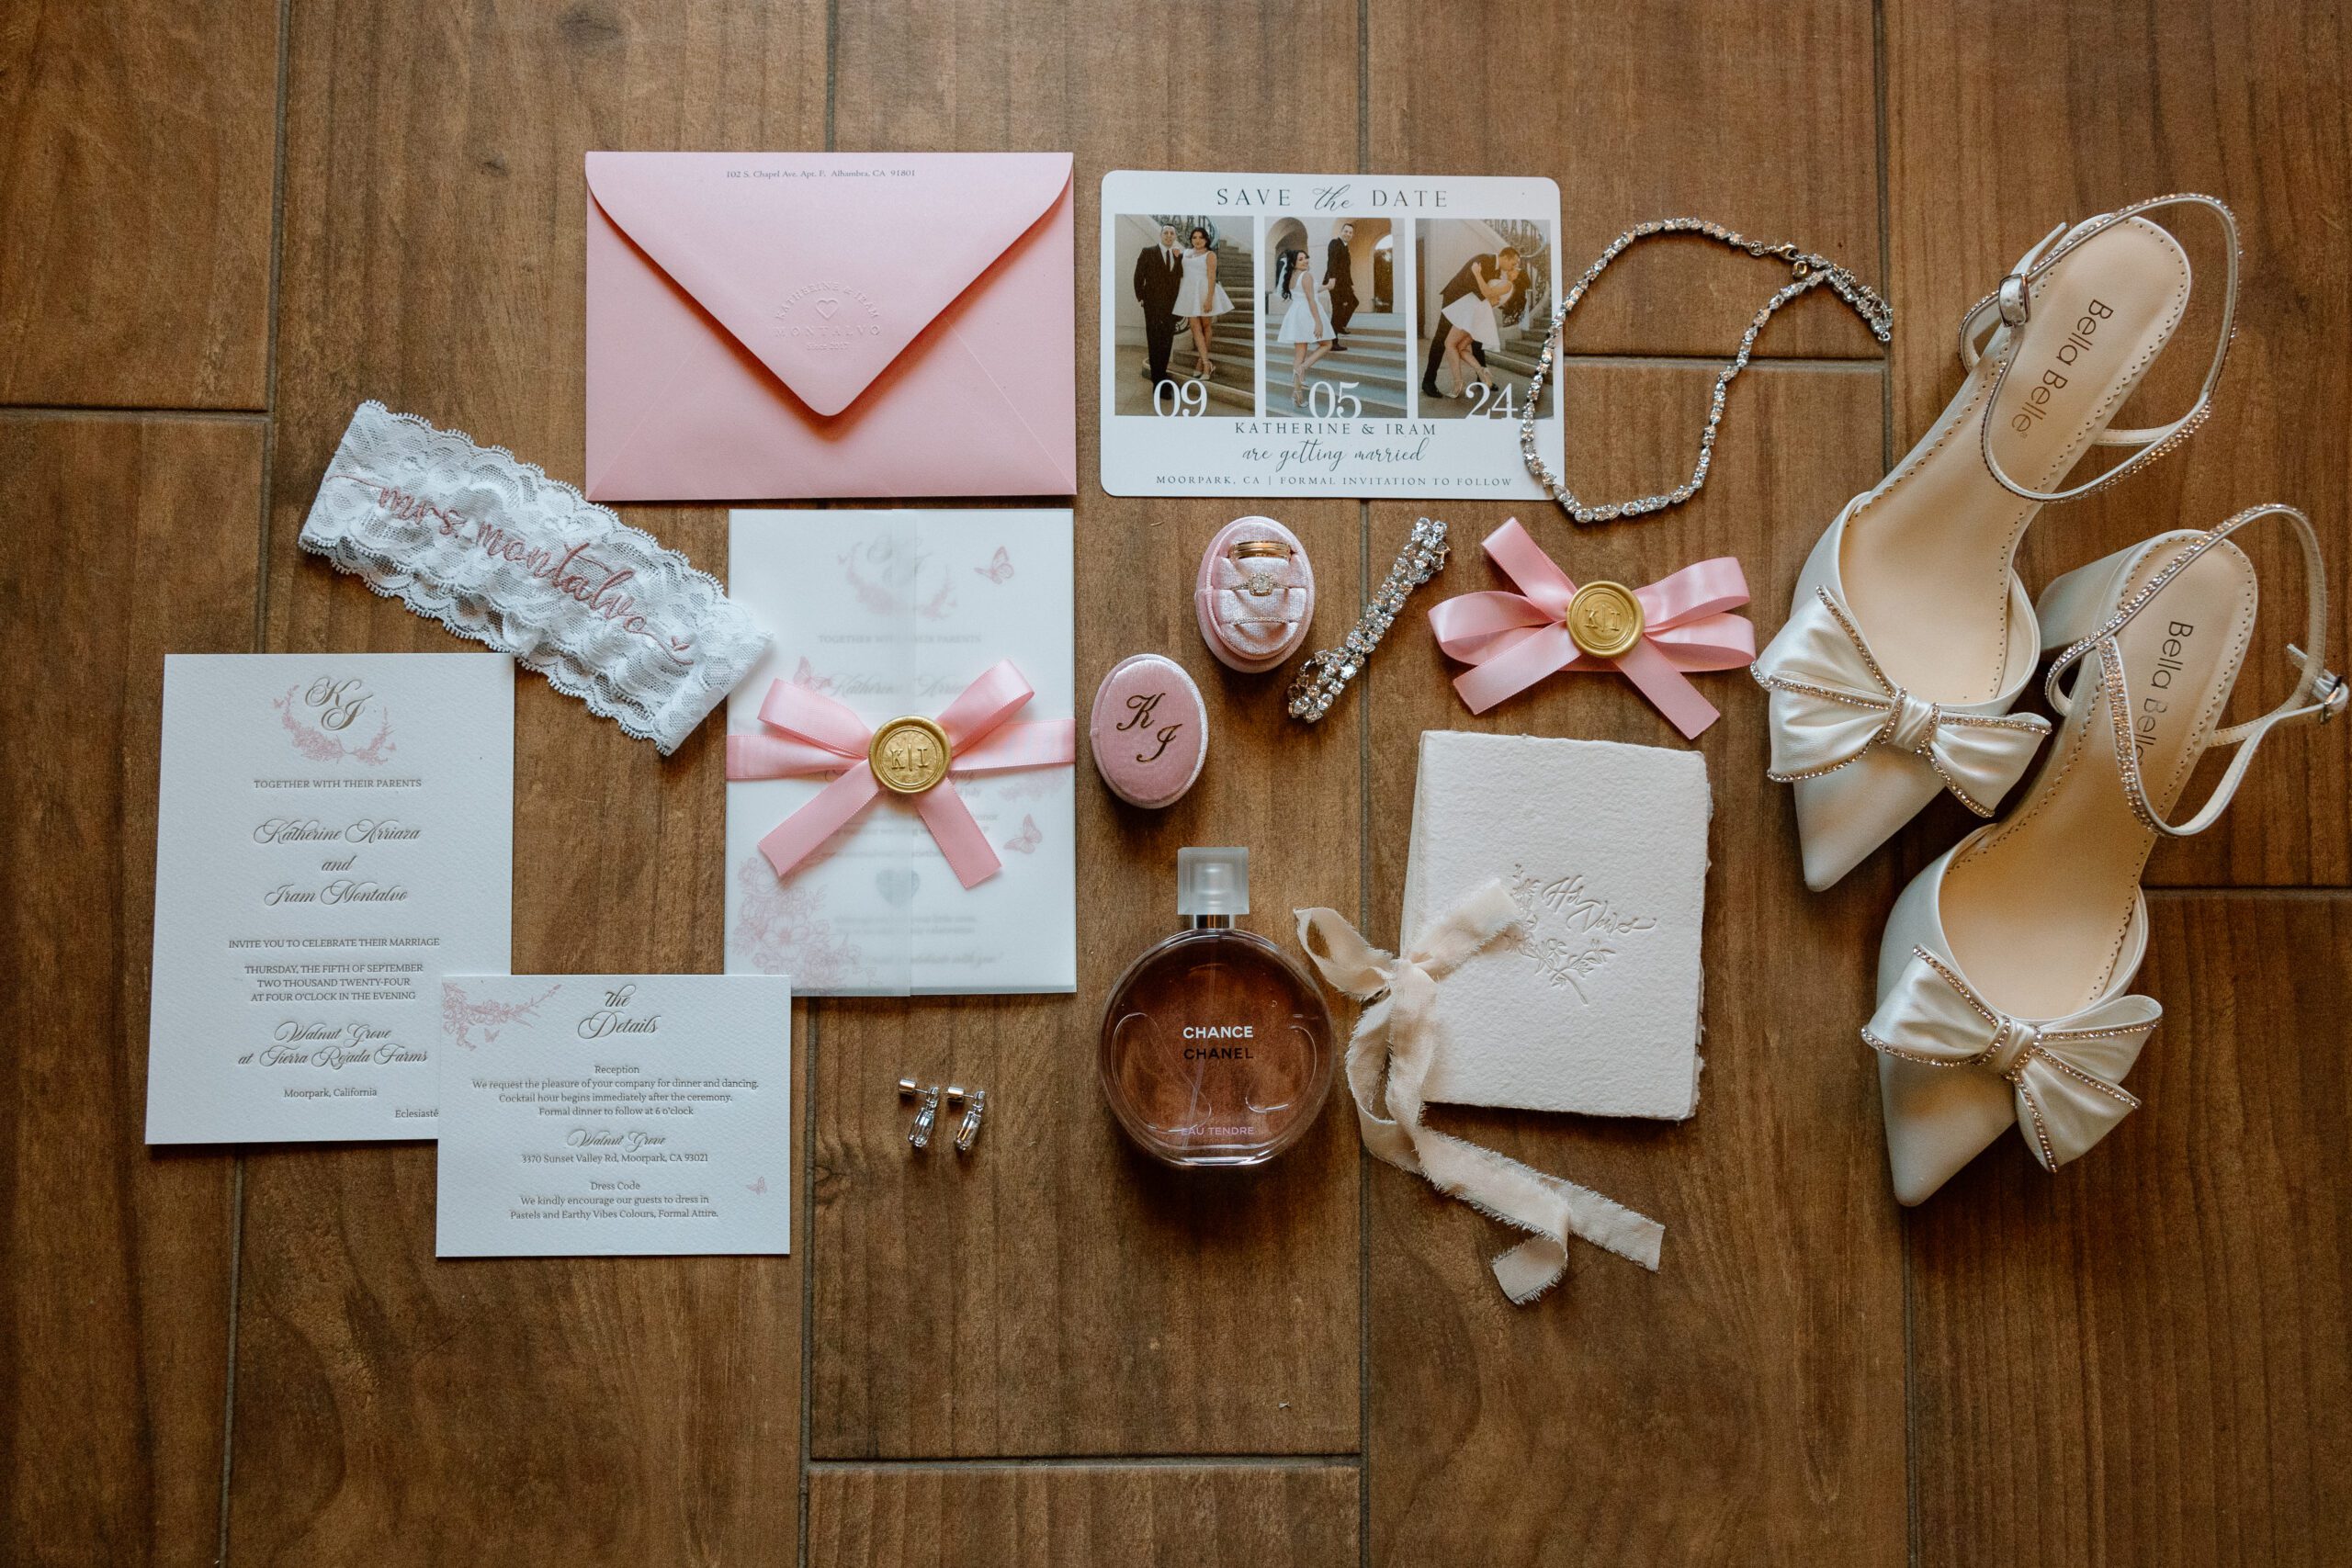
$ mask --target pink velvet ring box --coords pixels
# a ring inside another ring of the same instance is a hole
[[[1094,761],[1107,786],[1120,798],[1138,807],[1161,809],[1185,795],[1200,773],[1207,750],[1206,712],[1199,689],[1181,665],[1160,654],[1133,655],[1112,668],[1099,687],[1090,713],[1090,738]]]
[[[1231,669],[1254,673],[1272,669],[1295,653],[1305,640],[1312,620],[1315,594],[1312,569],[1302,544],[1291,531],[1272,518],[1252,515],[1237,518],[1217,532],[1202,557],[1196,585],[1196,614],[1202,635],[1212,654]]]

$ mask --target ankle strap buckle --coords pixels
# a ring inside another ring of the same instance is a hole
[[[2312,696],[2318,710],[2315,722],[2324,724],[2344,714],[2352,705],[2352,685],[2343,674],[2322,668],[2312,679]],[[2305,662],[2307,656],[2292,643],[2287,648],[2290,658],[2298,663]]]
[[[2014,273],[2003,278],[1997,289],[1996,298],[2001,321],[2011,329],[2024,326],[2030,319],[2030,299],[2028,280],[2024,273]]]

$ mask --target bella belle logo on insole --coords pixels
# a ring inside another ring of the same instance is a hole
[[[881,335],[882,313],[865,292],[842,283],[819,282],[803,285],[786,296],[772,313],[775,332],[810,352],[834,352],[847,348],[861,341]]]
[[[2071,378],[2062,367],[2072,368],[2095,346],[2095,339],[2102,322],[2112,320],[2112,307],[2095,298],[2090,300],[2052,357],[2052,363],[2041,370],[2039,380],[2027,390],[2022,406],[2009,418],[2012,430],[2021,434],[2031,431],[2037,423],[2047,418],[2052,398],[2068,385]]]
[[[2166,635],[2159,648],[2157,660],[2145,683],[2148,689],[2141,694],[2133,725],[2133,746],[2143,761],[2156,739],[2160,717],[2172,710],[2171,698],[2158,694],[2168,693],[2184,670],[2187,640],[2195,634],[2195,624],[2179,620],[2169,621]]]

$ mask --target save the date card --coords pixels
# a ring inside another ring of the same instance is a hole
[[[1520,430],[1560,285],[1560,190],[1550,178],[1123,171],[1106,173],[1102,186],[1101,479],[1106,492],[1123,495],[1383,495],[1541,499],[1520,450]],[[1563,445],[1555,384],[1545,383],[1535,427],[1537,456],[1557,468]]]

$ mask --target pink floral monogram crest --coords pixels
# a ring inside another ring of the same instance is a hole
[[[865,610],[879,616],[897,616],[910,614],[931,620],[944,620],[956,608],[953,583],[941,570],[936,591],[924,593],[932,558],[918,550],[886,538],[860,542],[839,558],[848,585]]]
[[[306,687],[290,685],[284,696],[271,700],[297,753],[311,761],[322,762],[348,759],[368,767],[385,766],[395,750],[389,712],[361,681],[322,674]],[[362,745],[349,737],[366,729],[364,719],[372,712],[377,721],[371,737]]]

